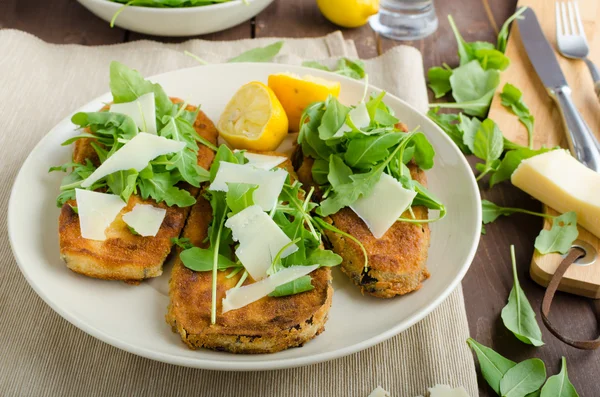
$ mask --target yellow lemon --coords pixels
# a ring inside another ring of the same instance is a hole
[[[353,28],[361,26],[368,22],[369,17],[377,13],[379,9],[379,0],[317,0],[317,4],[323,15],[332,22],[342,27]]]
[[[298,131],[301,116],[305,108],[313,102],[323,101],[330,95],[339,96],[340,88],[340,83],[331,81],[308,75],[301,77],[291,73],[271,74],[268,79],[268,84],[282,104],[288,117],[290,130],[293,131]]]
[[[250,82],[239,89],[227,105],[219,120],[217,127],[221,136],[233,147],[239,149],[247,149],[259,151],[271,151],[276,149],[281,143],[288,133],[288,119],[282,105],[272,90],[261,82]]]

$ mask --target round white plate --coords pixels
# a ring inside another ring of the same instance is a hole
[[[193,367],[226,370],[257,370],[286,368],[316,363],[348,355],[388,339],[419,321],[443,301],[463,278],[473,258],[479,239],[481,222],[479,193],[471,171],[463,156],[451,140],[426,117],[395,97],[387,95],[386,102],[409,127],[420,126],[436,149],[435,166],[428,174],[429,188],[447,205],[448,215],[443,220],[432,224],[432,235],[428,264],[431,276],[419,291],[404,296],[386,300],[361,295],[358,289],[338,269],[334,271],[334,298],[325,332],[302,347],[273,354],[257,355],[240,355],[204,350],[189,350],[163,319],[169,302],[167,292],[170,267],[162,276],[134,286],[119,282],[92,279],[69,271],[59,257],[57,221],[60,210],[54,205],[62,175],[47,172],[50,166],[61,164],[69,160],[72,148],[59,145],[75,133],[75,127],[68,117],[51,130],[38,144],[25,162],[15,182],[9,204],[8,227],[12,248],[21,270],[32,287],[55,311],[82,330],[108,343],[132,353],[160,361]],[[347,104],[355,104],[362,98],[363,86],[361,82],[318,70],[275,64],[238,64],[203,65],[157,76],[151,79],[161,84],[169,95],[186,99],[191,103],[198,103],[215,123],[225,105],[240,86],[254,80],[266,82],[269,74],[289,71],[301,74],[310,74],[340,81],[342,85],[340,100]],[[113,98],[106,93],[77,111],[96,111]]]
[[[270,4],[274,0],[247,0],[247,5],[241,0],[234,0],[230,2],[194,7],[170,8],[158,8],[138,6],[128,6],[116,19],[115,25],[121,28],[144,34],[173,37],[201,35],[224,30],[237,25],[255,16]],[[78,0],[81,4],[97,16],[110,23],[114,14],[124,5],[107,0]]]

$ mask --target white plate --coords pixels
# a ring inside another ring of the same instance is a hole
[[[124,29],[151,35],[176,37],[181,36],[190,36],[206,34],[224,30],[237,25],[255,16],[270,4],[274,0],[247,0],[248,5],[239,0],[234,0],[229,2],[197,7],[167,8],[158,8],[138,6],[128,6],[116,19],[115,25]],[[81,4],[97,16],[110,23],[114,15],[123,5],[107,0],[78,0]]]
[[[348,355],[388,339],[419,321],[443,301],[463,278],[472,260],[479,240],[481,219],[479,193],[471,171],[463,156],[450,139],[427,118],[397,98],[387,95],[386,102],[409,127],[421,126],[436,150],[435,166],[428,174],[430,188],[447,206],[448,216],[432,225],[432,237],[428,263],[431,276],[419,291],[402,297],[384,300],[362,295],[338,269],[334,271],[334,298],[325,332],[302,347],[268,355],[235,355],[205,350],[193,351],[188,349],[166,323],[164,317],[168,304],[167,285],[171,270],[166,268],[163,276],[132,286],[124,283],[92,279],[70,272],[60,259],[57,232],[58,208],[54,205],[62,175],[47,172],[50,166],[64,163],[70,159],[72,148],[59,145],[75,133],[69,116],[51,130],[38,144],[25,162],[15,182],[9,204],[8,227],[12,248],[21,270],[32,287],[55,311],[82,330],[108,343],[132,353],[160,361],[193,367],[226,370],[259,370],[292,367],[320,362]],[[355,104],[362,98],[363,86],[360,82],[318,70],[275,64],[221,64],[202,66],[164,74],[151,79],[161,84],[169,95],[187,99],[192,103],[199,103],[211,119],[216,121],[225,105],[240,86],[252,80],[266,81],[269,74],[287,71],[303,74],[307,73],[340,81],[342,85],[340,100],[347,104]],[[78,111],[96,111],[112,99],[109,93],[84,106]]]

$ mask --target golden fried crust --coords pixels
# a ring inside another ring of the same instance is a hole
[[[426,264],[430,238],[430,232],[427,224],[420,225],[401,222],[396,222],[381,239],[376,239],[362,220],[349,208],[344,208],[330,217],[334,226],[358,239],[364,246],[368,255],[368,272],[364,274],[364,256],[359,245],[347,238],[331,231],[324,231],[333,246],[333,251],[343,257],[341,268],[363,292],[382,298],[388,298],[409,293],[419,289],[422,281],[429,277],[429,273],[426,268]],[[306,157],[297,171],[299,180],[304,184],[314,185],[311,172],[313,160]],[[426,186],[426,175],[413,163],[409,163],[412,178],[422,184]],[[428,210],[424,207],[412,207],[416,219],[428,219]],[[402,217],[411,217],[408,211]]]
[[[67,203],[62,207],[59,219],[59,234],[60,252],[69,269],[87,276],[103,279],[133,281],[140,280],[161,275],[163,262],[172,249],[171,239],[180,235],[191,207],[169,207],[164,203],[157,204],[153,199],[144,200],[140,197],[133,195],[126,206],[106,231],[107,239],[103,241],[95,241],[81,237],[78,215],[72,210],[71,205],[75,205],[74,201]],[[122,219],[123,214],[132,210],[136,203],[145,203],[166,209],[167,213],[156,237],[144,237],[132,234]],[[194,125],[199,135],[216,145],[218,133],[213,123],[200,110]],[[96,162],[95,153],[89,144],[90,139],[77,141],[73,157],[74,161],[83,162],[87,157]],[[203,145],[199,145],[198,164],[208,170],[214,156],[213,151]],[[194,196],[198,194],[199,189],[186,185],[182,186]],[[172,99],[174,103],[182,102],[177,99]],[[188,105],[187,110],[195,110]],[[80,143],[87,140],[86,144]]]
[[[321,268],[311,273],[314,290],[295,295],[275,298],[265,297],[242,308],[221,314],[222,306],[221,302],[227,290],[234,287],[241,276],[241,273],[227,280],[228,271],[218,272],[217,307],[217,324],[210,325],[212,282],[212,272],[195,272],[185,267],[177,257],[170,281],[170,305],[165,319],[191,349],[205,348],[236,353],[271,353],[302,345],[323,331],[332,299],[331,272],[329,268]],[[182,236],[189,238],[194,245],[207,247],[205,241],[212,216],[211,206],[204,198],[200,197],[193,208]],[[246,279],[244,286],[252,281]]]

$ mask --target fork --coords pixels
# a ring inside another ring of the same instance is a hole
[[[555,5],[556,15],[556,35],[559,52],[565,57],[584,60],[590,71],[594,84],[594,89],[597,96],[600,100],[600,72],[593,62],[587,58],[589,51],[589,47],[581,18],[577,1],[565,1],[567,2],[556,1]]]

